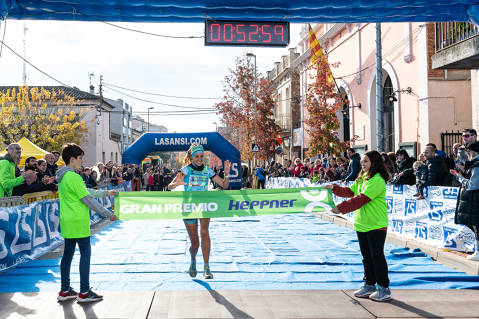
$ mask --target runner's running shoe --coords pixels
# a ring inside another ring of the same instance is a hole
[[[188,270],[190,277],[192,277],[193,278],[197,276],[196,261],[194,260],[192,260],[189,268],[189,272]]]
[[[78,294],[77,301],[77,302],[82,303],[92,302],[99,301],[103,300],[103,296],[97,294],[90,289],[87,293],[82,293]]]
[[[204,278],[207,279],[213,279],[213,275],[210,270],[209,266],[205,266],[204,271]]]
[[[60,291],[58,296],[57,299],[59,301],[64,301],[71,300],[77,298],[78,294],[74,289],[70,287],[68,291],[67,290],[66,292]]]

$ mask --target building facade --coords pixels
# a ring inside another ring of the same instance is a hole
[[[267,78],[275,85],[276,89],[275,99],[276,103],[274,110],[274,117],[277,125],[281,128],[280,137],[283,141],[281,146],[283,154],[278,154],[276,159],[277,161],[284,156],[291,158],[299,156],[301,146],[293,140],[293,131],[301,127],[300,104],[300,81],[298,69],[295,63],[299,56],[295,48],[290,48],[287,55],[283,55],[280,62],[275,62],[274,68],[267,72]]]
[[[111,135],[112,140],[119,141],[121,142],[121,146],[122,153],[130,146],[133,140],[132,135],[132,107],[121,99],[113,100],[105,98],[105,101],[114,107],[110,117]]]
[[[400,148],[405,148],[414,156],[424,148],[426,144],[432,142],[441,148],[441,132],[462,130],[471,126],[471,89],[470,76],[462,70],[437,71],[432,69],[431,57],[434,53],[434,24],[406,23],[381,23],[382,59],[382,83],[380,87],[382,95],[382,107],[378,111],[376,88],[376,25],[371,23],[359,24],[336,23],[338,24],[316,24],[313,29],[322,47],[327,53],[330,65],[339,62],[339,66],[331,68],[340,92],[349,101],[351,106],[346,106],[337,114],[341,126],[339,131],[340,139],[345,140],[356,139],[352,145],[362,151],[377,149],[379,135],[385,151],[394,151]],[[308,66],[310,65],[309,36],[305,25],[299,45],[300,57],[296,60],[300,74],[300,95],[305,97],[310,73]],[[380,135],[377,130],[378,117],[380,117],[383,128]],[[305,147],[307,147],[308,137],[305,131]]]

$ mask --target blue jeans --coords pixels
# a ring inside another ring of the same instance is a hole
[[[70,271],[71,265],[77,242],[80,252],[80,262],[79,266],[80,276],[80,292],[87,292],[90,287],[89,283],[90,265],[91,252],[90,237],[86,237],[82,238],[64,238],[64,253],[60,263],[61,276],[61,291],[68,291],[70,288]]]

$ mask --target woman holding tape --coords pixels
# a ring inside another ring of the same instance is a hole
[[[362,156],[360,163],[362,169],[355,181],[350,187],[341,187],[336,184],[326,186],[336,195],[340,197],[345,197],[350,199],[338,205],[331,211],[336,214],[339,213],[345,214],[354,210],[354,229],[357,233],[360,250],[363,258],[364,272],[364,283],[363,287],[353,293],[357,298],[368,298],[378,301],[386,301],[392,299],[389,287],[388,267],[384,253],[384,246],[387,233],[388,219],[388,215],[387,206],[385,201],[386,189],[386,182],[389,178],[389,176],[380,153],[376,151],[369,151]]]
[[[228,176],[230,171],[230,163],[228,160],[224,162],[224,179],[220,178],[212,169],[204,165],[204,149],[200,144],[193,143],[187,152],[184,161],[184,166],[180,171],[172,182],[168,185],[168,189],[173,189],[180,185],[184,185],[184,191],[207,191],[209,179],[211,179],[223,189],[227,189],[229,182]],[[198,219],[183,219],[191,242],[190,252],[191,258],[191,263],[189,269],[189,275],[195,278],[197,274],[196,265],[196,256],[199,248]],[[211,245],[209,233],[209,228],[210,218],[200,218],[201,247],[204,261],[204,279],[212,279],[213,275],[210,270],[209,263],[210,249]]]

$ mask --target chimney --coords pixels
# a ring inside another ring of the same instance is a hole
[[[94,85],[90,85],[90,94],[94,94],[94,87],[95,89]]]

